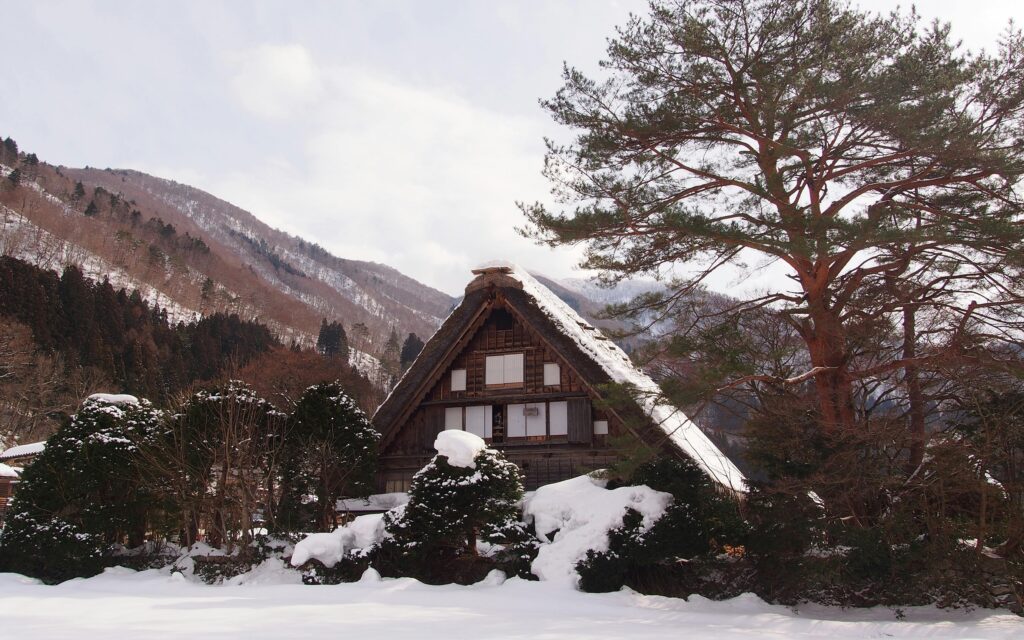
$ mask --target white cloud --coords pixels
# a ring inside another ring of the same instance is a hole
[[[286,166],[268,161],[233,173],[214,187],[214,193],[248,209],[267,222],[314,240],[341,256],[384,262],[415,278],[454,293],[470,279],[469,267],[491,259],[510,259],[543,271],[568,272],[577,255],[574,251],[552,252],[516,235],[513,227],[523,223],[514,200],[532,200],[549,189],[540,174],[542,113],[535,119],[488,110],[439,88],[413,86],[360,67],[319,67],[311,61],[303,69],[317,69],[317,75],[302,82],[318,87],[321,95],[302,109],[303,163]]]
[[[269,119],[280,119],[296,115],[299,110],[315,102],[323,94],[320,73],[307,49],[297,44],[281,45],[265,44],[260,46],[235,53],[229,56],[228,61],[234,72],[230,85],[236,99],[248,110],[258,116]]]

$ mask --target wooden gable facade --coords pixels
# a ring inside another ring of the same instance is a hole
[[[374,416],[374,424],[382,434],[378,490],[384,492],[408,491],[412,476],[434,456],[433,442],[439,432],[449,427],[477,433],[523,470],[527,490],[610,465],[618,456],[611,444],[626,431],[619,416],[599,408],[595,386],[606,382],[580,354],[567,346],[540,309],[523,295],[515,281],[503,276],[502,269],[476,270],[478,277],[468,285],[465,300],[426,345],[422,353]]]
[[[413,475],[433,458],[436,435],[444,429],[461,429],[477,434],[521,468],[528,490],[610,465],[621,455],[614,445],[631,441],[670,455],[690,457],[726,491],[743,492],[745,484],[742,474],[681,411],[664,403],[630,402],[610,406],[601,396],[605,384],[624,382],[649,392],[657,389],[656,383],[632,365],[627,355],[528,274],[512,265],[477,269],[461,303],[444,322],[372,418],[381,435],[378,492],[408,491]]]
[[[445,428],[458,428],[476,433],[520,467],[526,477],[527,490],[609,464],[615,458],[608,441],[618,433],[618,423],[593,405],[593,400],[577,371],[512,309],[504,297],[496,293],[458,350],[431,376],[426,393],[383,446],[380,491],[407,491],[413,475],[434,455],[433,443],[438,433]],[[495,376],[499,358],[502,362],[502,376]]]

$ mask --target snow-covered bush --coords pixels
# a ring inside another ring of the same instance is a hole
[[[281,497],[275,524],[277,529],[283,531],[317,530],[328,531],[333,527],[338,498],[366,495],[371,491],[376,470],[377,444],[381,435],[373,429],[366,415],[337,382],[310,386],[298,401],[290,416],[282,454]]]
[[[662,515],[651,526],[645,526],[643,514],[628,506],[622,524],[609,532],[607,550],[591,549],[577,566],[581,590],[595,592],[619,590],[624,585],[643,590],[647,581],[656,580],[660,567],[729,547],[741,547],[746,541],[747,527],[740,516],[737,503],[716,490],[704,472],[693,461],[671,458],[662,458],[640,465],[633,475],[629,483],[671,494],[672,499]]]
[[[45,450],[25,470],[0,540],[0,556],[5,569],[52,581],[94,574],[101,570],[114,546],[120,544],[137,545],[141,543],[154,509],[153,501],[140,479],[138,442],[148,437],[159,428],[164,416],[147,402],[130,396],[97,394],[87,399],[82,406],[48,441]]]
[[[500,452],[487,448],[483,440],[472,434],[460,431],[442,431],[434,444],[439,454],[414,476],[405,509],[385,514],[384,525],[388,537],[379,548],[377,561],[385,573],[408,575],[432,582],[471,581],[484,576],[494,565],[494,559],[481,563],[477,540],[513,549],[512,554],[522,554],[530,539],[520,522],[518,505],[523,496],[523,485],[518,467],[505,459]]]

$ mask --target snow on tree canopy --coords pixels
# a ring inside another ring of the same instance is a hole
[[[746,492],[746,481],[742,473],[681,410],[663,401],[661,389],[655,381],[634,365],[625,352],[579,315],[575,311],[517,264],[497,261],[480,265],[477,269],[507,269],[507,275],[521,283],[522,289],[551,320],[557,329],[572,340],[589,357],[605,371],[613,382],[631,386],[635,389],[637,401],[641,408],[678,448],[692,459],[712,480],[726,488],[739,492]]]
[[[477,467],[474,460],[479,453],[488,447],[482,438],[471,433],[459,430],[446,430],[440,432],[435,440],[434,447],[440,455],[446,458],[449,465],[472,469]]]
[[[292,566],[299,567],[311,560],[317,560],[330,569],[343,559],[346,553],[353,550],[368,548],[380,542],[384,536],[383,514],[369,514],[355,518],[350,522],[332,532],[310,534],[296,544],[290,560]]]
[[[673,499],[672,494],[656,491],[646,486],[624,486],[611,490],[605,489],[605,480],[586,475],[543,486],[526,499],[523,509],[524,516],[533,521],[537,533],[544,541],[553,533],[553,539],[540,545],[536,559],[532,563],[532,571],[540,580],[577,584],[576,564],[584,559],[589,550],[604,551],[608,550],[608,531],[622,525],[627,508],[631,508],[643,515],[643,527],[646,532],[661,517]]]
[[[138,405],[139,401],[136,396],[125,394],[115,394],[98,393],[88,396],[87,400],[112,405]]]

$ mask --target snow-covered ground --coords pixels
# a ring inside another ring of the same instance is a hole
[[[73,580],[58,586],[45,586],[12,574],[0,574],[0,638],[34,639],[151,638],[223,638],[270,639],[346,637],[364,639],[443,640],[507,638],[525,639],[682,638],[689,640],[743,638],[1019,638],[1024,632],[1024,620],[1009,613],[944,611],[928,608],[908,608],[902,621],[887,609],[853,610],[807,607],[794,611],[746,596],[718,603],[695,597],[688,601],[629,593],[584,594],[554,583],[526,582],[516,579],[470,586],[427,586],[410,579],[375,580],[332,586],[297,585],[299,575],[274,560],[233,584],[209,587],[157,569],[138,573],[117,568],[95,578]]]

